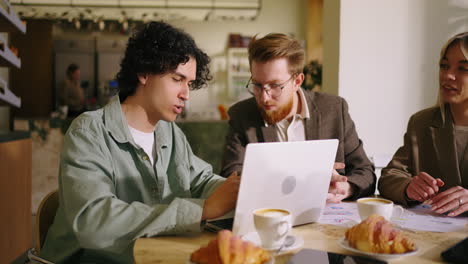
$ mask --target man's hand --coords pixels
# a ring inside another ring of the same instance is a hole
[[[441,179],[435,179],[431,176],[425,172],[421,172],[421,173],[413,177],[410,183],[406,189],[406,194],[409,199],[418,201],[423,202],[435,196],[439,191],[439,187],[443,187],[444,183]]]
[[[468,190],[460,186],[455,186],[438,194],[431,199],[425,202],[432,205],[431,210],[437,213],[442,214],[451,211],[447,216],[456,216],[463,213],[468,211]]]
[[[352,187],[347,181],[347,177],[345,176],[340,175],[337,171],[337,169],[342,169],[346,168],[344,163],[337,162],[334,164],[334,168],[333,170],[329,188],[327,196],[327,202],[334,203],[338,203],[342,201],[344,199],[352,195],[353,191]]]
[[[240,181],[240,176],[237,175],[237,172],[234,172],[228,177],[226,181],[217,188],[206,200],[203,209],[202,216],[202,220],[211,219],[219,217],[225,214],[234,209],[237,199],[239,189]]]

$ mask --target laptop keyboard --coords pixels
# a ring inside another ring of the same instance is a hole
[[[226,218],[228,219],[223,219],[211,221],[207,221],[206,224],[205,229],[209,231],[216,232],[217,232],[224,229],[232,230],[233,226],[233,223],[234,219],[232,218]]]

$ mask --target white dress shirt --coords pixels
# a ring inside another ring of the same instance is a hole
[[[280,121],[274,125],[280,142],[295,141],[306,141],[305,134],[305,119],[310,118],[310,114],[303,90],[301,88],[297,91],[301,107],[300,111],[292,116],[291,122],[286,119]]]

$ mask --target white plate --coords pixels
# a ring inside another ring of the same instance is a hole
[[[278,248],[276,249],[264,249],[271,252],[275,255],[280,255],[287,252],[295,250],[300,248],[304,245],[304,241],[302,237],[297,236],[293,235],[288,235],[288,237],[293,237],[295,242],[291,245],[287,247],[283,247],[280,252],[276,252]],[[242,239],[249,241],[260,247],[261,247],[261,242],[257,232],[250,232],[241,237],[243,238]]]
[[[399,254],[388,254],[372,253],[359,250],[350,246],[345,238],[343,238],[339,240],[339,245],[343,248],[345,249],[361,255],[382,260],[391,260],[403,257],[414,255],[418,253],[418,249],[416,247],[416,250],[410,252]]]

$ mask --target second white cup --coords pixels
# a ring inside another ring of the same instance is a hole
[[[393,208],[398,208],[400,211],[400,215],[402,214],[404,209],[400,206],[395,206],[393,201],[381,198],[368,197],[364,198],[357,199],[357,203],[359,214],[362,221],[373,214],[377,214],[383,216],[386,220],[390,221],[393,213]]]
[[[267,208],[261,208],[263,209],[258,209],[253,212],[254,222],[255,227],[258,234],[260,238],[262,247],[266,249],[272,250],[277,249],[282,245],[289,232],[291,228],[291,215],[289,211],[281,209]]]

